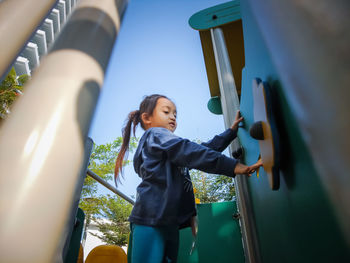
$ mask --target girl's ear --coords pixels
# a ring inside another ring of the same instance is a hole
[[[148,114],[144,112],[144,113],[141,114],[141,118],[143,123],[146,127],[150,125],[151,123],[151,122],[150,118]]]

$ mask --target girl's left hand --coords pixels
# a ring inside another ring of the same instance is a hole
[[[240,111],[237,111],[235,118],[235,119],[232,126],[231,125],[231,129],[234,131],[237,131],[238,130],[238,126],[240,122],[242,122],[244,118],[240,116]]]
[[[191,219],[191,225],[192,233],[193,237],[196,237],[197,235],[198,230],[197,217],[195,216],[194,215]]]

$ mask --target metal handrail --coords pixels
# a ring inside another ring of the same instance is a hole
[[[120,191],[118,190],[114,187],[99,176],[93,172],[89,169],[87,169],[87,175],[88,175],[95,180],[113,192],[119,196],[133,205],[135,204],[134,200],[129,197]]]

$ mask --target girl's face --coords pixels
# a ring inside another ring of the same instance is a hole
[[[174,132],[177,126],[176,117],[177,112],[174,103],[169,100],[165,98],[159,98],[151,116],[148,116],[147,113],[143,113],[141,117],[145,126],[146,130],[152,127],[162,127]]]

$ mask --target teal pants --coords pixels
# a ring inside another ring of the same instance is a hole
[[[153,227],[135,224],[131,224],[131,231],[128,250],[128,263],[173,263],[177,262],[178,249],[179,245],[179,230],[177,226]]]

